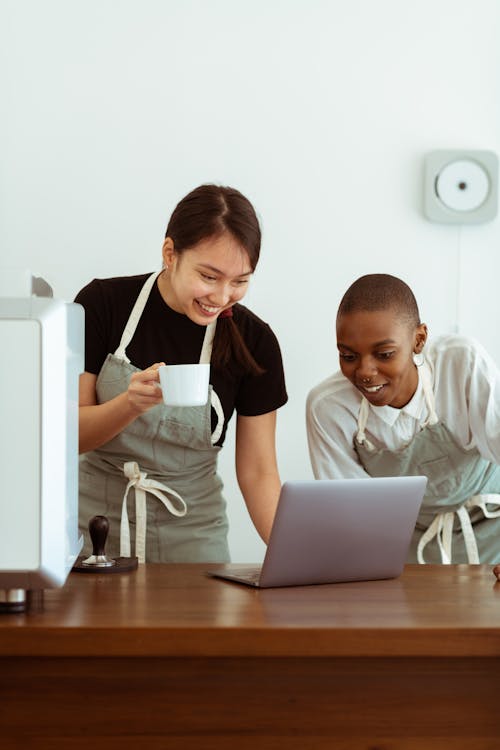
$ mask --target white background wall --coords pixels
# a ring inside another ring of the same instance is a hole
[[[282,480],[311,477],[304,424],[304,403],[308,390],[337,367],[333,323],[340,296],[359,274],[384,271],[403,277],[415,291],[423,317],[434,334],[459,329],[480,339],[499,362],[499,221],[461,228],[428,223],[422,215],[423,156],[432,149],[457,148],[500,150],[500,2],[492,0],[127,0],[0,0],[0,192],[0,264],[28,268],[50,281],[57,297],[70,300],[90,278],[141,273],[159,267],[161,245],[168,216],[179,199],[197,184],[212,181],[236,186],[254,202],[262,221],[264,238],[261,260],[246,302],[275,329],[282,346],[290,401],[279,413],[278,448]],[[234,437],[231,431],[220,461],[232,526],[230,541],[235,561],[261,559],[264,547],[251,527],[233,476]]]

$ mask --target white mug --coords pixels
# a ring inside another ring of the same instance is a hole
[[[207,403],[209,387],[210,364],[201,364],[162,365],[159,369],[160,384],[163,394],[164,405],[172,406],[192,406],[203,405]]]

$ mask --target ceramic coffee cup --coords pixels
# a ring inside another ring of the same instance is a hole
[[[183,364],[181,365],[162,365],[159,369],[159,374],[164,404],[171,406],[192,406],[203,405],[207,403],[209,387],[210,364]]]

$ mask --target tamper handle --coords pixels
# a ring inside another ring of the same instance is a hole
[[[105,555],[105,546],[109,528],[109,523],[107,517],[100,515],[96,515],[89,520],[89,532],[93,547],[93,555],[97,557]]]

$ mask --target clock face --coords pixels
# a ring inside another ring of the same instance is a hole
[[[487,199],[490,188],[490,179],[485,169],[475,161],[469,160],[458,160],[450,163],[443,168],[437,177],[435,185],[436,193],[444,205],[455,211],[472,211],[480,207]]]

